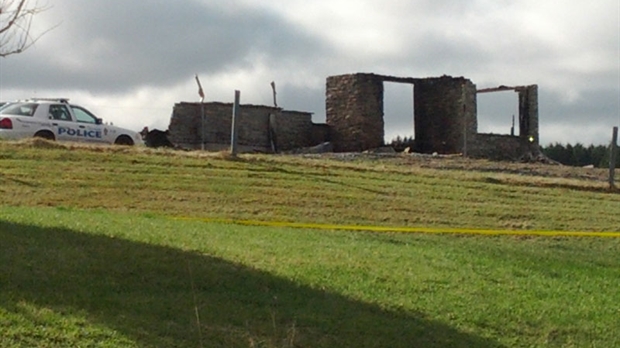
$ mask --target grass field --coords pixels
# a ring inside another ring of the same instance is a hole
[[[554,168],[555,172],[535,166],[511,167],[507,164],[495,169],[484,162],[469,161],[462,167],[459,159],[428,159],[421,162],[406,163],[407,156],[401,158],[344,160],[282,156],[248,155],[232,160],[221,154],[175,153],[168,151],[144,151],[122,148],[75,148],[39,141],[16,145],[0,142],[0,204],[22,206],[57,206],[125,212],[140,212],[180,216],[367,225],[596,231],[618,231],[620,227],[620,194],[606,192],[606,183],[586,170],[565,178],[562,173],[570,173],[570,169]]]
[[[558,347],[620,347],[620,337],[615,333],[620,315],[620,238],[579,238],[495,237],[322,231],[233,225],[177,220],[172,216],[206,217],[401,226],[555,229],[591,231],[618,231],[620,200],[617,194],[606,192],[604,182],[583,171],[567,175],[558,170],[525,165],[501,171],[493,169],[494,164],[435,159],[412,163],[393,158],[387,160],[361,159],[352,160],[251,155],[232,160],[223,155],[177,154],[118,148],[85,148],[44,143],[0,143],[0,347]]]

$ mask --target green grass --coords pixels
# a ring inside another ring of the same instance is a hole
[[[0,226],[0,341],[2,347],[54,346],[147,347],[201,347],[194,310],[198,308],[203,347],[214,347],[392,347],[617,347],[618,290],[620,242],[616,239],[476,237],[329,232],[241,226],[182,221],[125,214],[50,208],[4,208],[0,208],[3,217]]]
[[[331,159],[305,159],[301,157],[248,155],[233,160],[221,154],[206,156],[194,153],[180,154],[163,151],[152,152],[121,148],[57,148],[31,147],[0,142],[0,204],[23,206],[60,206],[179,216],[370,225],[510,229],[574,230],[581,231],[618,231],[620,224],[620,194],[605,192],[605,182],[597,181],[461,170],[441,170],[387,161],[339,161]],[[525,165],[523,171],[531,170]]]
[[[182,216],[404,226],[595,230],[618,230],[619,195],[604,190],[604,183],[586,178],[543,177],[456,168],[441,170],[395,160],[342,160],[252,155],[230,160],[226,155],[180,154],[113,147],[85,148],[42,142],[19,144],[0,142],[0,347],[514,347],[620,347],[616,330],[620,313],[620,239],[499,237],[319,231],[299,229],[242,226],[170,219],[166,216]]]

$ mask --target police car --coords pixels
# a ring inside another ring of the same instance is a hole
[[[44,99],[39,98],[7,103],[0,107],[0,139],[7,139],[11,140],[32,137],[41,137],[49,140],[72,141],[125,145],[132,145],[142,143],[141,135],[137,132],[115,126],[103,124],[102,119],[95,116],[85,108],[69,103],[68,99]]]

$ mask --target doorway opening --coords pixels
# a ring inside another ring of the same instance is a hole
[[[414,85],[409,83],[384,82],[383,118],[384,120],[384,144],[393,146],[396,151],[401,152],[407,148],[414,149],[415,141],[414,137],[415,133],[414,124],[415,113],[414,106]]]

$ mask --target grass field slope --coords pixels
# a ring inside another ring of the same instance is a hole
[[[355,232],[244,225],[216,222],[212,219],[435,228],[478,228],[498,230],[620,231],[620,195],[607,190],[603,170],[407,155],[389,156],[344,154],[308,157],[291,156],[243,155],[233,159],[225,154],[72,145],[33,140],[18,143],[0,142],[0,347],[619,347],[620,339],[616,332],[620,316],[620,238],[441,235],[432,234]]]

